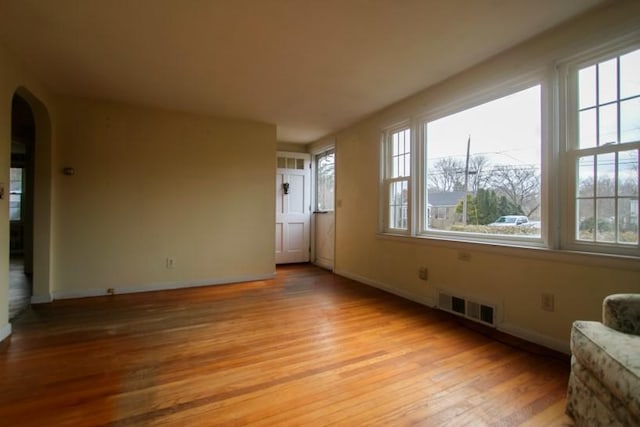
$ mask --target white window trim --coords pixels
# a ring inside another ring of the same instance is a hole
[[[549,157],[552,150],[548,147],[552,142],[552,136],[549,111],[553,74],[550,70],[536,70],[531,72],[478,91],[465,98],[456,100],[443,107],[435,108],[419,115],[413,120],[417,125],[418,141],[417,146],[418,156],[421,160],[416,167],[419,173],[417,201],[418,211],[416,215],[419,220],[412,234],[417,237],[464,242],[495,244],[509,246],[544,248],[549,246],[549,191],[548,180],[544,178],[549,165],[552,161]],[[427,123],[495,100],[537,85],[541,87],[541,195],[541,213],[542,225],[540,237],[518,237],[490,235],[427,229],[426,218],[427,214],[424,191],[427,179],[426,163],[425,128]]]
[[[583,49],[580,54],[566,56],[562,61],[550,61],[547,65],[535,67],[529,73],[521,74],[510,79],[502,75],[500,83],[479,87],[468,96],[453,95],[450,102],[441,102],[434,108],[411,115],[401,122],[383,128],[380,149],[380,185],[378,238],[384,239],[410,241],[420,244],[435,245],[467,250],[477,250],[502,253],[581,264],[604,265],[609,266],[620,264],[621,268],[639,270],[640,251],[636,249],[620,251],[604,244],[591,247],[580,242],[573,243],[573,221],[571,216],[575,207],[575,167],[568,168],[567,144],[569,143],[567,118],[566,67],[591,63],[604,55],[619,56],[638,47],[639,31],[633,31],[622,36],[602,43],[595,47]],[[423,188],[426,183],[425,170],[426,161],[423,141],[424,123],[479,105],[537,84],[541,84],[541,208],[542,226],[540,239],[489,238],[485,235],[476,235],[441,232],[423,233],[426,210],[424,201]],[[387,201],[384,184],[386,162],[385,144],[387,131],[405,126],[411,129],[412,146],[409,207],[409,230],[389,230],[385,228]]]
[[[380,153],[380,163],[381,168],[380,173],[380,207],[379,217],[380,219],[379,230],[384,233],[395,235],[411,235],[413,228],[413,198],[415,168],[415,134],[414,127],[408,119],[394,124],[384,129],[381,134]],[[410,131],[410,174],[406,177],[390,178],[391,162],[391,145],[390,138],[392,134],[402,131],[407,129]],[[397,182],[404,182],[405,180],[408,184],[407,226],[407,230],[390,227],[389,202],[390,184]]]
[[[578,252],[583,252],[604,255],[640,257],[640,244],[624,247],[619,244],[613,243],[579,241],[575,238],[576,220],[576,210],[575,201],[577,172],[576,167],[576,161],[580,154],[617,152],[621,146],[631,148],[638,147],[638,143],[619,144],[579,150],[577,146],[577,125],[578,119],[576,106],[577,94],[576,76],[578,70],[584,67],[616,57],[640,48],[637,38],[631,37],[625,37],[600,47],[558,63],[558,82],[559,132],[562,143],[559,148],[560,163],[565,171],[563,175],[563,182],[561,198],[566,201],[561,206],[562,215],[559,236],[561,249]]]

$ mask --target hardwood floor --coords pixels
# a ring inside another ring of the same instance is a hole
[[[43,425],[253,425],[260,426],[287,425],[480,425],[572,425],[564,413],[565,393],[569,370],[566,359],[523,351],[464,326],[457,318],[348,280],[315,267],[295,265],[279,268],[276,280],[168,291],[60,301],[30,308],[13,323],[13,335],[0,345],[0,424],[8,426]]]
[[[31,291],[31,279],[24,273],[24,260],[20,257],[11,257],[10,262],[9,299],[9,319],[12,320],[29,307],[32,292]]]

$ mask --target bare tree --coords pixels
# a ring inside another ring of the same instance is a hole
[[[464,166],[463,162],[452,157],[439,159],[428,172],[429,188],[434,191],[448,192],[453,191],[459,191],[463,190],[464,184]]]
[[[473,194],[477,194],[478,190],[484,188],[488,185],[490,179],[490,175],[486,169],[490,168],[490,163],[488,158],[482,155],[476,155],[470,157],[470,174],[469,181],[471,185],[471,190]]]
[[[532,167],[522,166],[499,165],[493,168],[491,180],[492,186],[501,194],[505,195],[511,202],[520,207],[525,214],[529,216],[539,208],[539,198],[541,182],[537,169]]]

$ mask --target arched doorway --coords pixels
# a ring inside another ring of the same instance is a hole
[[[9,296],[9,320],[13,319],[29,306],[33,291],[32,284],[33,271],[34,225],[34,205],[35,171],[34,165],[36,125],[32,108],[25,98],[16,93],[12,101],[11,126],[10,206],[10,273]]]

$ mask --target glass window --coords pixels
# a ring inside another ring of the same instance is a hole
[[[424,124],[424,143],[426,155],[425,212],[429,217],[424,220],[424,233],[463,233],[489,237],[494,235],[499,237],[512,236],[523,239],[540,238],[542,217],[541,198],[541,85],[532,87]],[[442,211],[448,211],[450,215],[442,215]]]
[[[385,190],[386,202],[385,229],[408,232],[409,228],[409,210],[410,188],[411,164],[411,132],[410,128],[406,127],[401,129],[389,131],[385,133],[385,151],[386,157],[384,186]]]
[[[334,194],[335,184],[335,153],[333,149],[316,156],[316,198],[317,202],[316,207],[316,211],[333,211],[335,198]]]
[[[22,202],[24,181],[23,183],[24,169],[22,168],[10,168],[10,221],[20,221],[22,218]]]
[[[608,251],[607,247],[638,247],[638,195],[640,143],[640,49],[618,56],[606,58],[580,67],[574,72],[576,77],[573,81],[576,86],[577,100],[569,98],[569,104],[576,106],[578,120],[576,138],[569,153],[576,172],[576,185],[574,199],[574,227],[573,241],[580,243],[587,243],[596,247],[601,246],[603,251]]]

